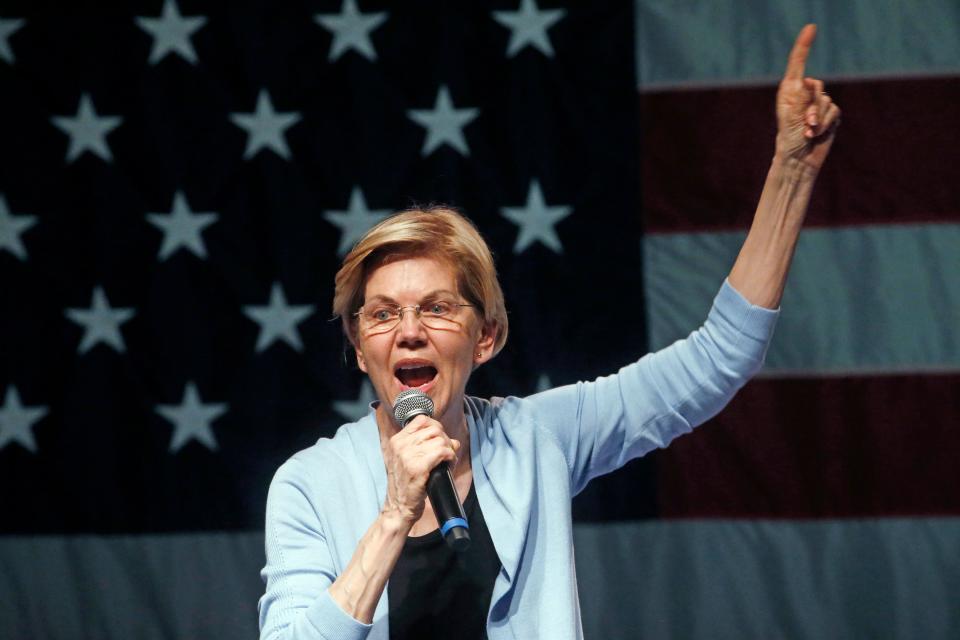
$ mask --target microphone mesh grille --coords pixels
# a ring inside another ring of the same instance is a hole
[[[395,417],[400,424],[405,426],[407,422],[417,415],[425,414],[432,417],[434,410],[434,404],[431,398],[421,391],[417,389],[409,389],[398,394],[393,408]]]

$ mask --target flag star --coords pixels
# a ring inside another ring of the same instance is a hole
[[[83,338],[78,348],[78,353],[82,354],[94,347],[97,343],[102,342],[121,353],[125,352],[125,345],[119,326],[130,319],[136,314],[132,308],[122,308],[114,309],[110,307],[108,299],[102,287],[96,286],[93,291],[90,309],[67,309],[65,313],[69,319],[84,326],[85,332]]]
[[[258,153],[260,149],[265,148],[270,149],[285,159],[289,160],[291,155],[284,136],[285,130],[300,121],[301,117],[299,112],[275,112],[267,90],[261,90],[258,96],[256,109],[255,113],[230,113],[230,118],[233,123],[247,131],[248,139],[243,159],[249,159]]]
[[[532,45],[548,57],[554,57],[554,51],[546,31],[566,15],[566,9],[538,10],[535,0],[522,0],[519,10],[514,12],[506,11],[496,11],[492,12],[494,20],[511,30],[511,35],[507,50],[506,56],[511,58],[527,45]]]
[[[543,373],[539,376],[536,388],[536,392],[542,392],[553,388],[553,385],[549,377],[546,373]]]
[[[407,110],[408,117],[427,129],[427,135],[420,155],[427,156],[442,144],[446,143],[465,156],[470,156],[469,148],[463,134],[462,129],[479,115],[480,109],[474,108],[454,109],[448,88],[443,84],[439,89],[433,110]]]
[[[384,23],[388,17],[388,12],[368,13],[364,14],[359,11],[355,0],[344,0],[340,14],[319,14],[315,16],[315,22],[333,33],[334,37],[328,58],[331,62],[336,60],[349,49],[353,49],[371,61],[376,60],[377,55],[370,38],[370,33]]]
[[[7,388],[4,403],[0,409],[0,451],[11,442],[17,442],[29,451],[36,453],[37,447],[32,430],[35,423],[47,415],[49,409],[45,406],[26,407],[22,405],[16,386],[11,385]]]
[[[195,439],[212,451],[218,450],[218,445],[210,424],[228,410],[228,405],[224,403],[203,404],[194,382],[187,382],[180,405],[156,405],[155,411],[174,425],[174,429],[169,448],[169,453],[177,453],[190,439]]]
[[[37,220],[36,216],[28,215],[12,215],[8,208],[4,195],[0,193],[0,251],[5,249],[21,260],[27,260],[27,253],[20,236],[24,232],[36,224]]]
[[[148,63],[156,64],[169,53],[175,53],[179,55],[191,64],[196,64],[197,57],[190,39],[193,33],[205,25],[207,18],[202,16],[185,17],[181,16],[175,0],[165,0],[161,17],[157,18],[145,17],[136,17],[135,20],[139,27],[153,37],[153,43]]]
[[[370,410],[370,404],[377,399],[377,398],[368,379],[364,379],[358,396],[356,400],[348,401],[334,401],[333,406],[334,410],[345,419],[351,421],[357,421],[366,415]]]
[[[9,37],[19,30],[26,24],[26,20],[22,19],[8,19],[0,18],[0,59],[4,60],[9,64],[14,64],[15,58],[8,41]]]
[[[66,160],[69,164],[79,157],[83,152],[88,150],[105,161],[112,162],[112,155],[106,141],[106,135],[122,123],[122,118],[118,116],[97,116],[91,99],[88,93],[82,93],[77,113],[74,117],[56,116],[51,118],[52,123],[70,137],[70,143],[67,153]]]
[[[303,346],[296,326],[314,312],[314,305],[288,305],[281,285],[277,282],[272,285],[269,304],[265,306],[245,306],[243,310],[246,315],[260,325],[260,331],[256,347],[257,352],[265,351],[275,340],[282,340],[297,351],[302,351]]]
[[[520,227],[519,233],[513,249],[515,254],[521,253],[535,241],[539,241],[557,253],[563,253],[563,248],[561,242],[553,226],[571,214],[574,209],[570,206],[547,206],[538,180],[532,180],[529,189],[525,207],[501,207],[501,215]]]
[[[340,229],[341,235],[337,255],[344,256],[363,235],[374,225],[389,216],[391,210],[370,210],[367,205],[361,189],[355,186],[351,192],[349,207],[346,211],[333,210],[324,212],[324,218],[329,222]]]
[[[164,239],[158,255],[159,260],[164,260],[181,247],[185,248],[201,259],[207,258],[206,249],[201,236],[202,231],[208,226],[216,222],[219,216],[213,212],[192,212],[183,192],[179,190],[174,195],[172,210],[169,214],[153,213],[148,213],[147,218],[149,222],[164,232]]]

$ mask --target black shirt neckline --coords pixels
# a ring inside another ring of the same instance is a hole
[[[425,534],[418,536],[407,536],[404,546],[406,548],[423,548],[438,545],[444,543],[439,527]],[[471,484],[466,497],[463,503],[464,511],[469,523],[476,507],[477,501],[475,490],[475,484],[471,479]]]
[[[502,566],[493,545],[473,483],[462,505],[470,525],[471,545],[465,552],[456,552],[447,546],[438,528],[421,536],[407,537],[387,586],[389,605],[390,640],[448,640],[451,636],[461,640],[485,640],[487,618],[495,582]]]

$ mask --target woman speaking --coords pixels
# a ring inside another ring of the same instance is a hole
[[[375,226],[347,255],[336,277],[334,308],[353,347],[359,368],[368,375],[378,399],[369,415],[296,454],[279,469],[270,486],[266,517],[266,591],[259,604],[262,639],[458,638],[577,638],[582,637],[573,550],[571,500],[590,480],[671,441],[716,414],[762,365],[790,264],[815,179],[829,151],[840,112],[823,91],[822,82],[804,76],[805,63],[816,29],[808,24],[797,37],[775,100],[778,126],[774,155],[749,234],[702,327],[688,337],[596,381],[560,387],[528,397],[482,399],[464,395],[471,372],[501,351],[509,333],[507,315],[490,250],[470,222],[450,209],[405,210]],[[435,489],[455,496],[452,514]]]

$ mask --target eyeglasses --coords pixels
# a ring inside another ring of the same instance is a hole
[[[361,331],[370,335],[388,332],[399,324],[405,311],[412,310],[417,318],[428,328],[443,330],[458,330],[463,324],[457,320],[461,313],[461,308],[474,306],[475,305],[444,300],[433,300],[416,305],[403,306],[384,302],[376,302],[362,307],[354,315],[359,321]]]

